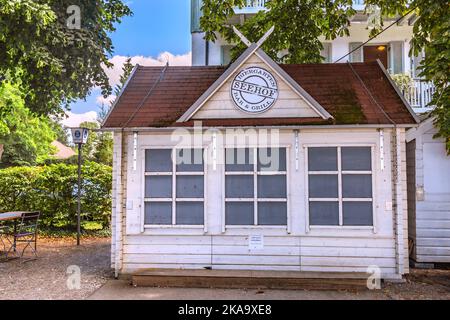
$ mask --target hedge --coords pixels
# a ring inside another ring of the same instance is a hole
[[[13,167],[0,170],[0,212],[17,211],[41,211],[41,228],[52,229],[76,230],[77,194],[77,165],[54,164],[41,167]],[[82,226],[84,230],[101,230],[108,229],[110,225],[111,205],[112,172],[111,167],[91,162],[85,162],[82,168],[83,183],[82,196]]]

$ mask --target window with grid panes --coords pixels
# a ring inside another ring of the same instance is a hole
[[[287,225],[287,175],[286,148],[237,148],[235,149],[226,149],[225,154],[225,221],[227,226],[283,226]]]
[[[204,172],[205,168],[202,149],[148,149],[145,153],[145,225],[204,225],[204,201],[205,183]],[[175,153],[173,158],[172,156],[173,151]]]
[[[373,226],[373,200],[372,147],[314,147],[308,148],[308,179],[309,201],[309,221],[311,226]]]

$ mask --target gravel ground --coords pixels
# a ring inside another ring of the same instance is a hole
[[[394,284],[390,283],[384,285],[382,291],[388,298],[398,300],[450,300],[450,270],[441,269],[429,270],[412,269],[410,274],[406,276],[406,282],[402,284]]]
[[[82,245],[78,248],[74,239],[39,239],[38,248],[39,259],[23,263],[18,259],[0,263],[0,300],[30,299],[49,300],[62,300],[85,299],[104,284],[107,280],[112,278],[112,273],[110,267],[110,240],[103,238],[82,239]],[[68,275],[67,268],[74,265],[79,266],[81,270],[81,290],[69,290],[67,286]]]
[[[450,300],[450,270],[412,270],[411,274],[406,277],[406,283],[385,283],[380,291],[349,292],[327,291],[278,291],[268,290],[261,292],[250,290],[189,289],[149,288],[134,288],[126,281],[115,281],[110,266],[110,240],[103,238],[83,239],[82,246],[77,247],[73,239],[40,239],[38,244],[39,254],[39,259],[33,261],[22,263],[18,259],[7,262],[0,262],[0,300],[18,299],[65,300],[72,300],[85,299],[90,297],[94,299],[191,299],[195,297],[218,299],[344,299],[393,299],[397,300],[424,299],[443,299]],[[69,290],[67,286],[68,275],[67,268],[74,265],[81,268],[81,290]]]

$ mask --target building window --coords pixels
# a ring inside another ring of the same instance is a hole
[[[321,55],[324,59],[323,62],[327,63],[331,63],[332,61],[332,43],[328,42],[324,42],[326,43],[322,43],[323,47],[323,48],[321,51]]]
[[[310,147],[308,151],[308,179],[309,201],[309,221],[311,226],[373,226],[372,153],[372,147]]]
[[[287,175],[286,148],[242,148],[240,149],[226,149],[225,182],[225,221],[227,226],[283,226],[287,225]]]
[[[350,53],[349,58],[349,62],[363,62],[363,48],[359,46],[363,45],[362,44],[362,42],[351,42],[353,43],[349,43],[349,51]]]
[[[389,47],[389,71],[393,74],[400,74],[404,72],[404,43],[401,41],[391,41]]]
[[[205,169],[202,149],[150,149],[145,151],[145,225],[204,225],[204,202],[205,182],[204,173]],[[172,156],[173,151],[175,153],[173,158]]]

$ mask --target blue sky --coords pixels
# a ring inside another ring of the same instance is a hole
[[[183,55],[191,51],[190,28],[190,0],[138,0],[128,1],[123,1],[130,6],[134,13],[132,17],[125,18],[121,24],[117,25],[117,31],[111,35],[115,49],[113,55],[128,56],[140,56],[157,58],[161,52],[169,52],[174,55]],[[78,114],[85,113],[91,111],[98,111],[99,106],[97,99],[100,94],[98,90],[94,90],[89,98],[85,101],[79,101],[71,105],[71,112]]]

